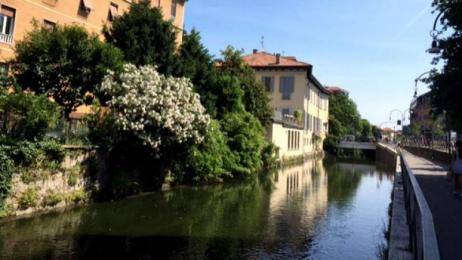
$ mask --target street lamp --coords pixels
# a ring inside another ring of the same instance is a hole
[[[395,112],[399,112],[401,115],[401,121],[398,121],[398,125],[402,125],[402,124],[405,120],[405,115],[401,110],[397,109],[392,109],[394,110],[390,111],[389,119],[391,122],[392,118],[392,114]]]
[[[434,70],[430,70],[430,71],[425,72],[418,76],[415,80],[414,94],[414,98],[417,98],[418,92],[418,85],[419,81],[423,78],[422,77],[426,75],[434,72]]]
[[[446,8],[439,13],[434,22],[433,29],[430,33],[430,36],[433,38],[431,48],[427,50],[428,53],[433,54],[439,54],[441,53],[441,49],[438,43],[437,38],[439,34],[439,33],[436,29],[436,27],[437,23],[441,16],[447,8]]]

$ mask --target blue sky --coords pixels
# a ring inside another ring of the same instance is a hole
[[[363,117],[378,125],[388,120],[390,111],[394,109],[408,109],[413,93],[414,79],[420,74],[431,69],[432,56],[424,51],[432,44],[429,34],[435,17],[432,13],[431,0],[286,0],[282,1],[266,0],[192,0],[187,3],[185,23],[187,29],[195,28],[201,32],[203,42],[213,55],[219,56],[219,51],[230,45],[244,49],[248,54],[255,48],[261,49],[260,38],[265,36],[265,50],[272,53],[278,52],[293,56],[314,66],[314,74],[323,84],[343,87],[349,91]],[[418,93],[422,93],[428,90],[422,83]],[[393,117],[397,118],[399,114],[395,113]]]

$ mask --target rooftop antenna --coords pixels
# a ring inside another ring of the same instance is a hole
[[[261,40],[260,41],[261,47],[264,52],[265,49],[264,40],[264,36],[261,36]]]

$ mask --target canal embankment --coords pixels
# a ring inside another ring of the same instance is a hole
[[[436,162],[409,152],[403,152],[403,156],[407,161],[418,182],[427,201],[432,214],[437,238],[439,251],[441,259],[460,259],[460,241],[462,241],[462,202],[460,198],[453,195],[453,190],[452,183],[446,178],[448,170],[447,164]]]
[[[52,167],[42,165],[34,167],[23,168],[19,170],[19,173],[12,176],[9,193],[5,200],[4,210],[3,214],[4,220],[13,219],[30,216],[34,213],[43,213],[59,209],[68,208],[81,204],[87,203],[92,198],[92,194],[100,189],[101,175],[100,165],[97,152],[90,147],[78,146],[66,146],[64,149],[64,156],[63,160]]]

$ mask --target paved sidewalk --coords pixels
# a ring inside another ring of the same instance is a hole
[[[432,162],[421,157],[416,156],[408,152],[402,151],[404,157],[408,163],[417,179],[428,203],[433,216],[439,247],[441,259],[462,259],[462,199],[457,198],[452,195],[453,188],[451,182],[446,180],[447,167]]]

